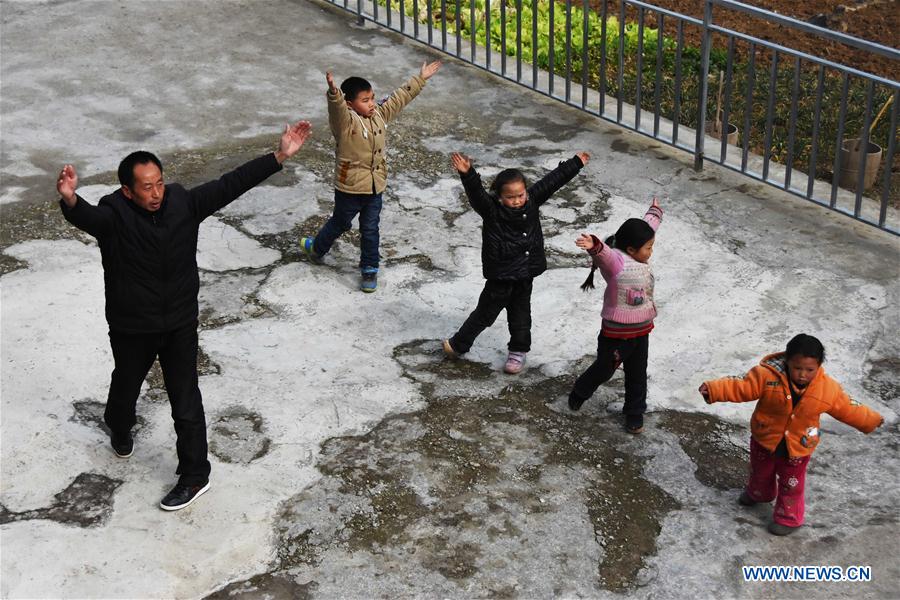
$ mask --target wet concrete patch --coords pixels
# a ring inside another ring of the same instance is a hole
[[[655,413],[660,415],[658,427],[675,435],[682,449],[691,459],[696,466],[695,477],[704,485],[722,490],[739,489],[745,486],[749,470],[749,442],[742,444],[739,440],[749,440],[749,433],[745,428],[722,421],[712,416],[701,413],[665,410]]]
[[[645,558],[654,554],[663,517],[679,505],[670,495],[641,476],[645,459],[618,448],[632,441],[616,421],[550,410],[546,404],[562,396],[571,384],[568,378],[543,379],[536,384],[506,385],[499,393],[487,396],[432,397],[423,411],[386,418],[366,435],[331,439],[324,443],[318,467],[324,479],[285,503],[276,525],[278,558],[272,572],[323,584],[335,564],[343,564],[350,556],[367,562],[379,581],[377,591],[340,587],[341,594],[390,595],[411,593],[409,579],[436,580],[435,594],[517,595],[511,582],[536,574],[534,560],[585,565],[588,575],[580,583],[532,581],[525,586],[529,593],[555,595],[570,588],[589,595],[603,589],[621,591],[634,587]],[[429,343],[419,341],[396,348],[395,354],[413,379],[433,373],[427,364],[436,354]],[[436,368],[444,373],[467,366],[448,362]],[[536,537],[547,541],[535,548]],[[583,548],[593,547],[593,558]]]
[[[896,411],[897,402],[900,397],[900,382],[898,382],[897,375],[900,371],[900,357],[889,357],[872,361],[868,376],[863,381],[863,385],[867,391],[879,397],[881,401],[888,405],[893,405]]]
[[[114,492],[124,481],[93,473],[81,473],[65,489],[54,496],[55,501],[47,507],[19,512],[10,511],[0,504],[0,525],[18,521],[42,519],[55,521],[62,524],[83,527],[92,527],[104,524],[112,513],[112,504]]]
[[[233,407],[221,413],[211,420],[209,427],[209,451],[223,462],[230,463],[248,464],[264,456],[268,453],[272,441],[264,432],[264,424],[262,416],[258,413],[242,407]]]
[[[634,149],[629,142],[624,140],[619,139],[615,139],[610,143],[610,148],[615,152],[624,153],[633,156],[635,156],[639,154],[638,150]]]
[[[263,598],[267,600],[308,600],[314,597],[314,593],[318,586],[314,581],[306,584],[299,584],[289,577],[267,574],[263,574],[243,581],[232,583],[217,591],[206,596],[206,600],[225,600],[233,598],[249,598],[256,599]]]
[[[89,399],[84,399],[73,402],[73,414],[70,416],[69,421],[81,424],[90,427],[95,427],[100,429],[109,436],[110,432],[104,421],[105,403]],[[146,420],[139,415],[136,418],[136,424],[132,429],[132,433],[135,437],[146,425]]]

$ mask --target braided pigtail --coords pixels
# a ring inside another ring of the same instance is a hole
[[[582,291],[586,292],[590,290],[595,289],[594,280],[594,274],[597,268],[596,264],[592,260],[592,264],[590,273],[584,282],[580,287]],[[604,243],[608,246],[614,248],[615,246],[615,235],[611,235],[606,239]]]

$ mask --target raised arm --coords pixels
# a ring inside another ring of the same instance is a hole
[[[624,263],[624,259],[620,253],[614,252],[596,236],[590,234],[582,233],[575,243],[579,247],[587,251],[591,257],[595,268],[599,268],[606,279],[618,273],[621,269]]]
[[[884,420],[882,416],[877,412],[853,400],[841,389],[838,400],[834,404],[827,412],[834,418],[865,433],[870,433],[882,424]]]
[[[112,226],[112,216],[108,210],[89,204],[76,193],[78,182],[77,173],[73,165],[67,164],[62,169],[57,180],[57,190],[60,195],[60,205],[65,219],[74,226],[99,239],[109,232]]]
[[[334,85],[333,77],[331,72],[326,72],[326,79],[328,86],[326,94],[328,110],[329,125],[333,135],[337,138],[345,131],[350,129],[352,121],[351,110],[348,106],[340,89]]]
[[[643,218],[651,227],[656,232],[662,221],[663,215],[663,211],[656,197],[653,197],[651,205],[648,209]]]
[[[560,162],[558,166],[529,188],[528,192],[529,200],[537,206],[541,205],[549,199],[551,195],[572,179],[587,163],[589,159],[589,155],[584,152],[579,152],[572,158],[566,161]]]
[[[198,221],[201,221],[216,211],[222,208],[281,169],[281,164],[298,152],[311,133],[311,127],[309,121],[300,121],[292,125],[286,125],[279,141],[279,148],[274,152],[252,160],[214,181],[208,182],[190,190],[190,194]]]
[[[488,214],[492,201],[491,197],[483,187],[480,176],[472,166],[469,158],[463,154],[455,152],[451,154],[451,162],[459,174],[463,184],[469,203],[478,214],[484,217]]]
[[[757,400],[761,397],[765,378],[764,367],[756,366],[743,377],[729,377],[708,381],[701,385],[700,391],[707,403],[722,402],[745,402]]]
[[[395,118],[405,106],[415,98],[421,91],[429,79],[437,73],[441,66],[441,61],[435,61],[431,63],[423,63],[419,73],[411,78],[400,87],[395,90],[378,108],[379,113],[384,120],[388,122]]]

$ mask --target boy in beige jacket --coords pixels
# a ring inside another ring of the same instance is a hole
[[[377,287],[377,275],[379,264],[379,221],[387,175],[385,144],[388,123],[421,91],[425,84],[440,68],[441,62],[423,63],[418,75],[412,77],[380,104],[376,102],[371,84],[363,78],[351,77],[342,82],[340,89],[335,87],[331,72],[326,73],[329,124],[336,141],[335,200],[333,214],[315,237],[300,237],[301,248],[313,262],[320,262],[337,238],[351,228],[353,219],[358,213],[361,238],[361,291],[374,292]]]

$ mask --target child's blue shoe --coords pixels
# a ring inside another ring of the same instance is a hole
[[[308,237],[300,237],[300,245],[301,249],[311,262],[317,264],[321,264],[323,261],[323,256],[317,253],[314,249],[314,238]]]
[[[377,270],[368,270],[362,272],[361,279],[360,288],[363,292],[372,293],[376,291],[377,287]]]

